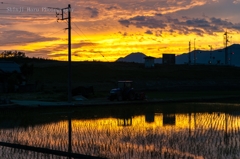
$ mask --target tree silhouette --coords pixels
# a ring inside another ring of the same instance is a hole
[[[26,54],[24,52],[18,51],[3,51],[1,54],[1,58],[26,58]]]

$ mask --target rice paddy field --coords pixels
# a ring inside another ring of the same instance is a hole
[[[144,64],[134,63],[112,62],[72,62],[72,88],[75,88],[79,86],[93,86],[95,94],[90,98],[105,98],[109,95],[109,91],[117,86],[117,81],[122,80],[132,80],[134,89],[137,90],[144,90],[149,98],[161,98],[165,96],[169,97],[174,91],[174,96],[178,97],[183,95],[184,97],[193,96],[204,96],[206,94],[209,96],[213,96],[231,94],[239,94],[240,84],[240,80],[239,67],[230,66],[202,65],[166,65],[156,64],[155,68],[149,69],[144,68]],[[36,84],[36,92],[13,92],[8,95],[11,99],[28,100],[28,99],[35,100],[44,100],[67,101],[68,79],[68,63],[59,61],[40,61],[29,60],[27,61],[16,61],[19,65],[26,64],[33,65],[32,73],[27,76],[27,84],[31,85]]]
[[[0,142],[5,142],[64,151],[68,152],[69,146],[69,119],[71,119],[71,147],[73,153],[102,157],[113,159],[205,159],[236,159],[240,158],[240,104],[236,103],[195,103],[181,104],[175,103],[175,104],[135,106],[97,107],[88,108],[90,107],[68,109],[29,109],[22,109],[17,111],[9,110],[1,111],[0,126]],[[17,158],[21,159],[32,158],[50,159],[67,158],[62,156],[51,155],[0,146],[0,158],[5,159],[13,159]],[[71,118],[68,117],[69,111],[71,112]]]

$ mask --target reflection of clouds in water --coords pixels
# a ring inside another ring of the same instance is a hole
[[[131,126],[118,126],[118,121],[123,119],[107,118],[92,120],[72,120],[72,146],[73,152],[83,154],[98,156],[103,156],[109,158],[163,158],[170,157],[209,158],[217,158],[236,157],[240,155],[239,146],[240,137],[239,136],[239,116],[222,113],[205,113],[173,114],[152,114],[155,118],[151,118],[151,122],[145,120],[150,118],[149,117],[143,116],[136,116],[131,118],[132,120]],[[68,143],[67,121],[64,121],[55,123],[42,125],[32,127],[24,128],[4,129],[0,130],[0,141],[19,143],[25,145],[29,145],[41,147],[50,148],[57,150],[67,151]],[[164,124],[164,118],[168,118],[167,124]],[[1,151],[0,156],[5,155]]]

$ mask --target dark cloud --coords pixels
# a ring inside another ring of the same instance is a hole
[[[159,30],[155,31],[155,36],[160,37],[162,37],[162,30]]]
[[[198,34],[196,35],[203,36],[204,32],[202,29],[195,28],[193,29],[187,30],[187,28],[185,34],[189,34],[187,33],[191,32]]]
[[[36,42],[51,41],[59,39],[60,38],[50,37],[46,37],[39,35],[38,34],[26,31],[18,30],[7,30],[9,31],[4,31],[0,32],[0,43],[3,45],[8,45],[23,44]]]
[[[190,26],[203,28],[209,28],[211,26],[209,22],[205,19],[201,19],[195,18],[197,19],[193,18],[195,19],[187,20],[185,23],[187,26]],[[184,22],[182,23],[184,24]]]
[[[124,20],[119,20],[119,22],[120,24],[128,27],[129,25],[133,25],[139,28],[145,27],[152,28],[165,28],[166,26],[162,20],[158,20],[153,17],[147,16],[135,16],[137,17],[133,17],[127,20],[128,19]]]
[[[233,28],[239,31],[240,31],[240,23],[238,23],[234,25]]]
[[[81,48],[85,46],[93,46],[98,45],[96,43],[88,42],[82,42],[78,43],[72,43],[71,48],[74,49]],[[65,50],[68,46],[68,44],[57,44],[59,45],[55,45],[51,46],[51,50],[60,51]]]
[[[43,54],[47,55],[52,53],[52,50],[49,50],[48,48],[45,48],[41,49],[37,49],[32,51],[28,51],[26,52],[34,56],[36,55],[34,54]]]
[[[133,21],[145,21],[146,19],[146,17],[144,16],[138,16],[131,18],[128,20]]]
[[[96,51],[92,49],[88,51],[90,52],[88,53],[98,54],[105,53],[102,51]]]
[[[210,18],[212,24],[220,26],[219,25],[221,26],[230,27],[234,26],[232,25],[234,24],[225,20],[220,19],[222,18],[218,18],[212,17],[214,18]]]
[[[186,16],[183,16],[180,18],[185,19],[190,19],[190,18]]]
[[[68,47],[68,45],[66,44],[56,44],[58,45],[54,45],[38,49],[36,49],[32,51],[28,51],[29,54],[30,52],[30,54],[35,56],[36,53],[44,54],[49,56],[52,57],[57,57],[55,58],[65,56],[67,55],[67,51],[66,51]],[[72,49],[76,49],[83,48],[85,46],[93,46],[97,45],[96,43],[92,43],[87,41],[82,41],[79,43],[73,43],[72,45]],[[80,49],[80,52],[79,49],[76,53],[76,51],[71,54],[78,56],[77,55],[77,53],[84,52],[89,52],[89,50]],[[62,53],[53,53],[55,52],[64,52]]]
[[[62,57],[66,57],[69,56],[65,53],[56,53],[52,54],[48,54],[48,56],[54,58]]]
[[[167,31],[171,33],[175,33],[186,34],[194,33],[202,36],[204,34],[214,35],[215,33],[224,31],[226,29],[231,29],[240,30],[240,24],[233,24],[233,23],[226,20],[224,20],[220,18],[210,17],[212,18],[192,18],[184,16],[185,17],[179,18],[174,18],[168,15],[162,15],[161,17],[157,16],[136,16],[128,19],[124,19],[120,20],[119,21],[120,24],[128,27],[128,26],[132,25],[138,28],[141,28],[146,27],[152,29],[159,29],[163,31]],[[150,32],[144,32],[147,33],[152,33]]]
[[[122,25],[128,27],[130,25],[130,21],[128,20],[119,20],[118,22]]]
[[[119,31],[118,33],[123,36],[125,36],[130,35],[126,32],[123,32]]]
[[[88,7],[84,8],[89,11],[91,15],[90,17],[93,18],[95,18],[99,16],[99,12],[97,8]]]
[[[179,24],[180,23],[178,19],[177,18],[173,18],[169,16],[165,16],[168,23],[175,24]]]
[[[76,50],[78,51],[74,51],[72,54],[73,56],[78,57],[87,57],[85,56],[89,57],[84,53],[88,52],[88,50]]]
[[[86,41],[81,41],[80,43],[76,43],[72,44],[72,48],[80,48],[86,46],[95,46],[99,44],[95,43],[94,43]]]
[[[144,37],[140,37],[138,41],[141,42],[145,41]]]
[[[147,34],[152,34],[154,33],[150,30],[148,30],[144,33]]]
[[[118,7],[114,6],[110,6],[105,8],[107,10],[115,10],[120,9]]]
[[[156,13],[155,16],[162,16],[164,15],[160,13]]]
[[[167,25],[163,22],[165,21],[155,19],[153,18],[148,18],[147,20],[139,22],[136,22],[135,25],[139,28],[145,27],[152,28],[159,28],[164,29]]]
[[[152,28],[165,28],[166,26],[162,20],[155,19],[154,17],[148,16],[138,16],[134,17],[131,17],[133,18],[123,20],[119,20],[119,23],[122,25],[126,26],[133,25],[139,28],[145,27]]]

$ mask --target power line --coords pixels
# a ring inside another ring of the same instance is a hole
[[[80,36],[81,36],[73,27],[72,30]],[[93,58],[89,56],[87,55],[85,55],[89,58]],[[63,22],[68,23],[66,21]]]
[[[77,23],[76,25],[73,21],[73,24],[79,29],[77,30],[81,30],[80,31],[84,36],[87,40],[91,42],[91,40],[89,40],[83,32],[77,25]],[[103,54],[99,52],[99,54],[107,60]],[[89,43],[93,46],[94,46],[93,43]]]
[[[94,45],[91,41],[92,40],[89,40],[86,36],[74,22],[72,22],[81,32],[83,34],[87,41],[90,41],[89,45],[90,43],[90,45],[94,46]],[[73,27],[72,30],[80,36],[83,36],[81,35],[80,35]],[[107,60],[103,54],[99,52],[96,53],[98,53]],[[87,55],[90,59],[91,57]],[[63,22],[68,23],[66,21]]]
[[[81,30],[79,31],[85,36],[83,37],[88,38],[86,36],[80,28],[73,22],[73,24],[79,29],[77,30]]]

